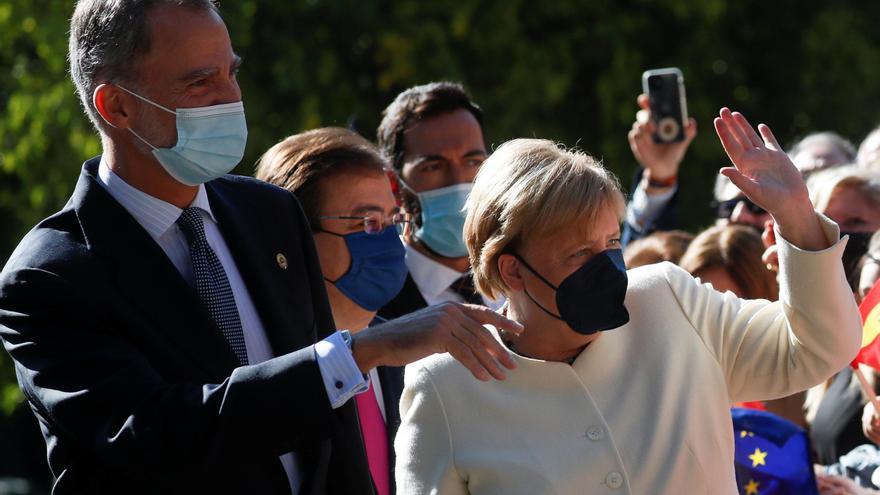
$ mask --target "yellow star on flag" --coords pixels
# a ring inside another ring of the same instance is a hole
[[[747,457],[753,462],[753,467],[757,467],[759,465],[767,465],[765,460],[768,454],[767,452],[763,452],[758,448],[756,448],[755,452]]]
[[[758,495],[759,493],[759,486],[760,484],[754,480],[750,480],[750,481],[745,487],[745,491],[746,495]]]

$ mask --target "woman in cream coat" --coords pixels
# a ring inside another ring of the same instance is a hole
[[[859,315],[842,270],[841,255],[845,245],[835,224],[814,211],[803,181],[767,127],[759,125],[760,137],[740,114],[723,109],[714,126],[734,166],[721,170],[746,194],[775,217],[780,257],[780,301],[743,300],[700,283],[669,262],[625,271],[620,253],[619,226],[624,202],[614,177],[587,155],[562,149],[547,141],[515,140],[502,145],[482,166],[469,199],[465,233],[477,286],[487,297],[507,296],[506,315],[526,327],[519,338],[487,329],[510,349],[518,366],[503,380],[484,384],[448,355],[437,355],[409,365],[401,405],[402,424],[396,438],[398,494],[480,494],[734,494],[733,437],[729,408],[731,402],[775,399],[818,384],[847,364],[858,350],[861,334]],[[769,466],[778,460],[758,452],[756,462]]]

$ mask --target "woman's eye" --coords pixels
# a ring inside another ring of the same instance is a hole
[[[620,239],[612,239],[608,241],[608,246],[612,248],[618,248],[622,245]]]
[[[485,159],[480,158],[482,159],[474,159],[468,160],[467,165],[471,167],[480,167],[484,161]]]

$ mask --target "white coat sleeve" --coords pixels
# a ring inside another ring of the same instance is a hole
[[[820,222],[831,247],[817,252],[804,251],[789,243],[776,231],[780,266],[780,297],[778,302],[771,303],[764,300],[742,300],[730,293],[721,294],[707,285],[701,285],[683,270],[671,267],[666,270],[667,279],[682,309],[700,338],[718,362],[726,379],[731,402],[773,399],[792,394],[818,384],[842,369],[854,358],[861,344],[861,321],[851,289],[845,278],[841,258],[847,239],[839,240],[839,229],[835,223],[819,214]]]
[[[397,493],[411,495],[427,494],[438,495],[460,495],[469,494],[466,483],[455,469],[454,460],[453,437],[442,400],[430,377],[430,372],[418,362],[407,366],[405,373],[405,384],[400,403],[401,424],[397,433],[394,444],[396,457],[395,474]]]

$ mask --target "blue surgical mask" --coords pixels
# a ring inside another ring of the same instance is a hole
[[[620,327],[629,321],[629,314],[624,304],[628,283],[628,278],[621,249],[610,249],[597,254],[577,270],[564,279],[559,286],[555,286],[533,268],[519,254],[513,254],[522,264],[545,284],[556,291],[556,304],[560,314],[553,313],[540,303],[525,289],[525,294],[538,307],[552,317],[565,322],[571,329],[580,334],[587,335]]]
[[[232,103],[194,108],[180,108],[175,111],[154,102],[123,87],[117,87],[146,102],[165,111],[176,115],[177,143],[173,148],[157,148],[131,129],[129,131],[152,149],[152,153],[164,168],[174,179],[183,184],[194,186],[210,181],[230,172],[242,160],[248,133],[242,101]]]
[[[345,240],[351,259],[350,266],[347,272],[335,281],[328,280],[347,297],[367,311],[376,311],[392,300],[402,290],[408,271],[405,262],[405,249],[393,225],[376,234],[358,232],[343,235],[327,231],[320,231],[341,237]]]
[[[465,217],[464,207],[468,196],[473,187],[473,183],[463,183],[442,188],[416,193],[419,201],[421,213],[421,224],[414,234],[415,238],[422,242],[432,251],[441,256],[451,258],[458,258],[468,256],[468,251],[463,239],[463,232]]]

